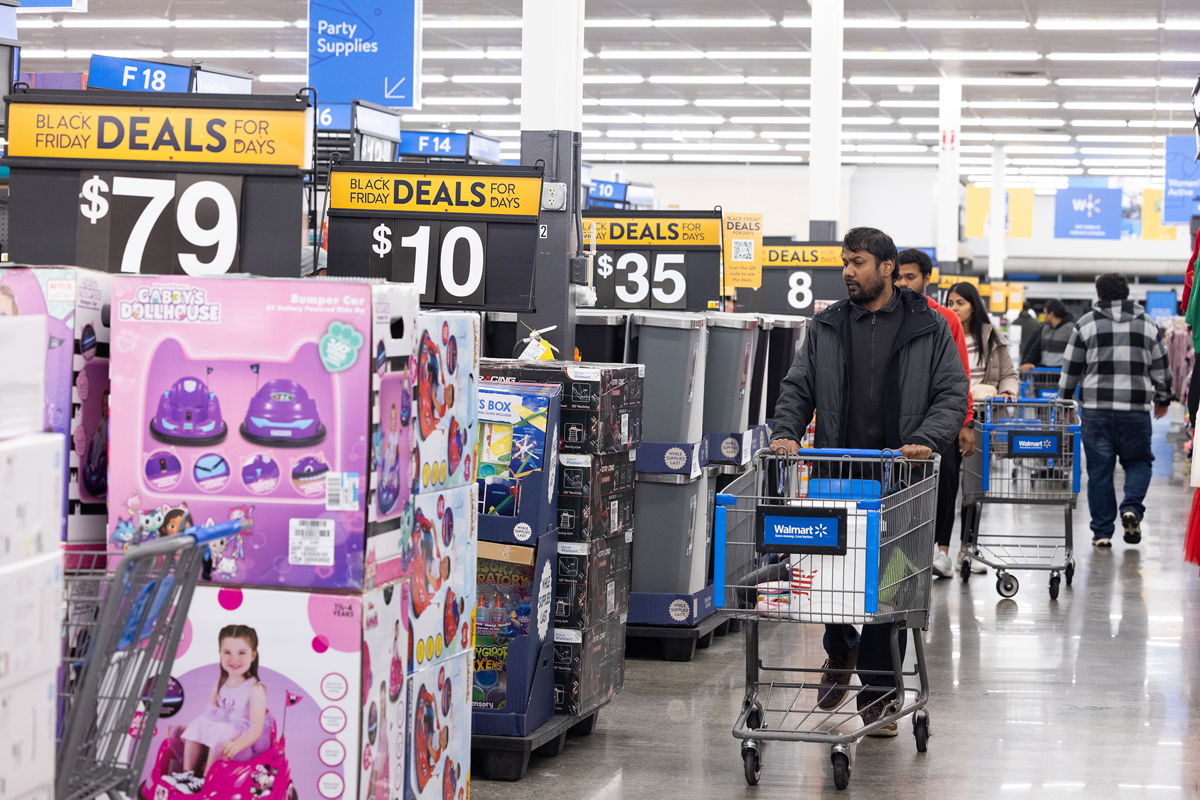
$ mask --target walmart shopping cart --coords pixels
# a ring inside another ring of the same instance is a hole
[[[1036,367],[1022,373],[1019,388],[1019,396],[1023,399],[1057,399],[1059,395],[1059,386],[1062,370],[1058,367]],[[1075,400],[1079,399],[1080,388],[1077,384],[1075,394]]]
[[[130,548],[111,572],[105,551],[68,552],[65,565],[64,654],[61,677],[56,800],[90,800],[97,797],[132,796],[152,737],[140,734],[154,730],[162,706],[175,656],[208,542],[244,531],[249,521],[236,520],[156,539]]]
[[[1013,597],[1019,589],[1019,581],[1008,570],[1050,570],[1049,592],[1052,599],[1058,598],[1062,573],[1070,587],[1074,573],[1072,521],[1080,484],[1081,457],[1081,427],[1076,402],[1068,400],[1006,400],[988,400],[978,415],[981,434],[978,452],[963,461],[962,493],[966,515],[964,519],[964,559],[959,571],[964,582],[970,579],[970,561],[977,561],[997,570],[996,590],[1003,597]],[[980,533],[980,520],[984,503],[1063,506],[1064,528],[1062,534],[1025,529]]]
[[[765,741],[813,742],[830,745],[835,786],[847,787],[851,770],[850,745],[866,735],[911,714],[917,750],[925,752],[930,720],[924,709],[929,694],[922,636],[914,636],[915,664],[906,672],[900,654],[900,630],[927,626],[939,459],[916,461],[881,451],[804,449],[796,457],[759,453],[756,466],[717,495],[715,534],[715,597],[725,616],[745,621],[746,681],[743,709],[732,731],[741,744],[746,781],[753,786],[759,779]],[[832,686],[820,683],[824,669],[766,663],[760,656],[759,622],[890,624],[891,671],[839,670],[840,679]],[[895,683],[868,694],[850,683],[854,677]],[[819,690],[845,692],[832,708],[822,708],[816,703]],[[883,713],[867,724],[860,712]]]

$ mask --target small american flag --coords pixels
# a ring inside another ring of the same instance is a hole
[[[798,567],[794,567],[792,571],[792,576],[791,589],[792,593],[801,596],[809,596],[812,589],[814,579],[819,570],[805,571]]]

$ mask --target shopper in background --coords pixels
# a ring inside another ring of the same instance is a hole
[[[1094,546],[1109,549],[1118,509],[1113,482],[1115,463],[1119,461],[1125,473],[1124,497],[1119,506],[1125,542],[1137,545],[1141,540],[1141,524],[1145,511],[1143,503],[1150,482],[1153,464],[1151,406],[1156,419],[1165,416],[1172,397],[1167,355],[1162,332],[1139,305],[1129,300],[1128,280],[1117,272],[1096,278],[1098,301],[1079,321],[1065,349],[1059,396],[1071,399],[1078,383],[1081,387],[1082,436],[1088,475],[1087,491]]]
[[[960,478],[961,458],[973,455],[975,448],[974,430],[971,426],[974,411],[969,394],[967,414],[956,440],[950,443],[941,453],[935,534],[937,550],[931,569],[936,576],[948,578],[954,576],[954,567],[949,558],[949,545],[955,521],[958,515],[957,500]],[[930,308],[941,314],[946,321],[959,353],[965,374],[969,378],[972,372],[962,323],[956,313],[942,306],[926,294],[933,267],[932,260],[924,251],[909,248],[899,253],[897,286],[912,291],[925,298]]]
[[[842,248],[843,278],[850,296],[815,315],[807,336],[780,388],[772,450],[792,455],[800,451],[799,441],[816,412],[816,448],[898,449],[907,458],[926,459],[955,442],[967,409],[967,380],[946,321],[913,292],[896,288],[898,254],[892,239],[875,228],[855,228],[846,233]],[[889,624],[865,625],[861,635],[852,625],[827,625],[823,644],[828,655],[817,705],[825,709],[837,708],[844,698],[848,670],[878,670],[888,674],[859,676],[867,687],[856,698],[865,723],[870,725],[887,711],[877,699],[894,688]],[[896,736],[895,723],[876,729],[874,736]],[[901,629],[899,642],[902,656],[908,639]]]
[[[1020,339],[1019,343],[1023,350],[1025,344],[1029,342],[1034,335],[1040,324],[1037,317],[1038,311],[1035,305],[1030,301],[1026,301],[1022,311],[1013,322],[1020,330]]]
[[[1026,372],[1036,367],[1058,368],[1062,366],[1064,350],[1073,330],[1072,317],[1061,301],[1054,299],[1046,302],[1044,309],[1045,322],[1035,331],[1030,339],[1022,343],[1021,354],[1021,371]]]
[[[964,330],[969,357],[972,397],[977,400],[984,400],[996,396],[1012,399],[1016,397],[1019,389],[1019,381],[1009,350],[1008,342],[994,324],[975,285],[967,282],[961,282],[952,286],[947,297],[947,305],[957,316]]]

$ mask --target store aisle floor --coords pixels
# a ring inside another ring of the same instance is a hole
[[[858,747],[848,792],[833,789],[828,747],[807,744],[767,743],[760,786],[746,787],[737,743],[729,734],[742,696],[742,639],[738,634],[718,639],[689,664],[631,659],[624,690],[602,714],[592,739],[573,741],[559,758],[534,760],[529,774],[520,784],[473,782],[475,800],[604,800],[676,797],[693,799],[834,797],[1045,798],[1200,798],[1200,576],[1181,562],[1183,529],[1188,508],[1181,461],[1168,466],[1160,459],[1149,499],[1144,544],[1134,549],[1116,538],[1113,552],[1096,552],[1090,547],[1085,499],[1075,517],[1078,569],[1073,587],[1052,604],[1046,590],[1047,573],[1018,573],[1022,589],[1012,601],[998,597],[993,576],[937,581],[933,587],[932,618],[926,641],[931,673],[932,734],[927,754],[917,754],[907,720],[896,740],[867,739]],[[803,666],[819,666],[823,658],[817,626],[775,625],[768,652],[787,655]],[[1061,525],[1056,512],[991,506],[985,510],[985,526]]]

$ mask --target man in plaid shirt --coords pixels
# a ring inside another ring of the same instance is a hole
[[[1113,483],[1115,463],[1119,460],[1125,472],[1124,498],[1119,507],[1126,543],[1138,544],[1142,538],[1140,524],[1145,511],[1143,503],[1152,476],[1151,406],[1156,420],[1166,415],[1172,396],[1166,349],[1162,332],[1139,305],[1129,300],[1128,282],[1122,274],[1108,273],[1095,279],[1099,301],[1078,322],[1065,349],[1059,389],[1061,398],[1072,398],[1078,383],[1081,387],[1082,436],[1088,475],[1088,497],[1094,546],[1110,549],[1118,509]]]

